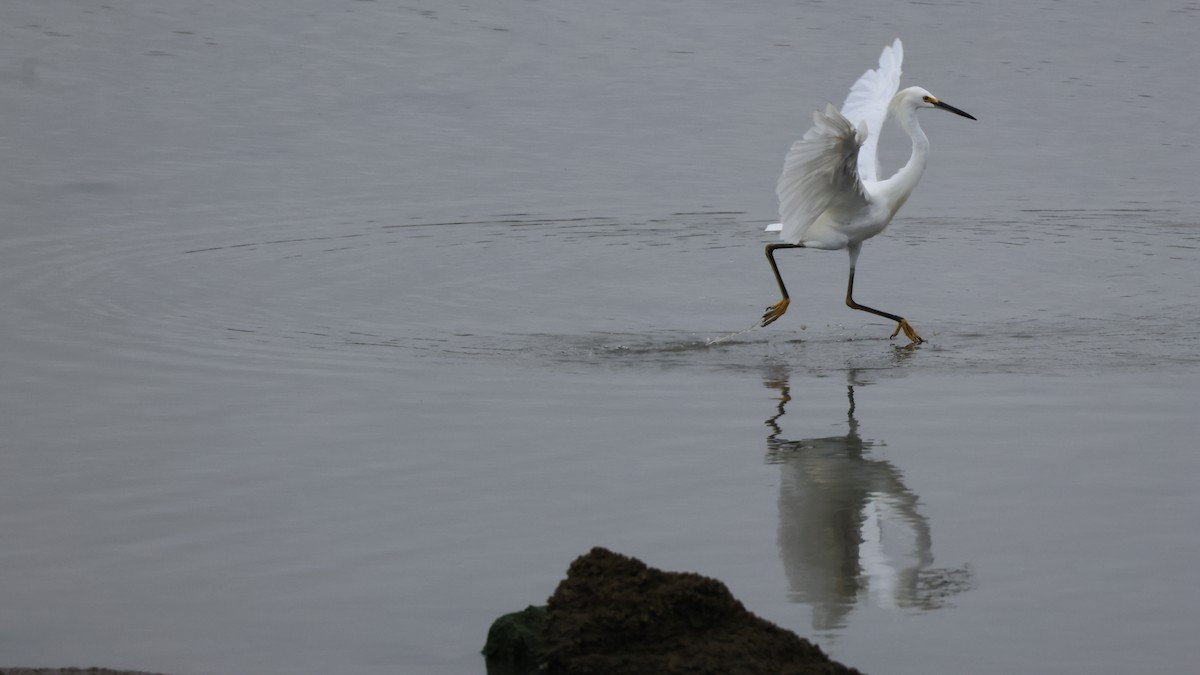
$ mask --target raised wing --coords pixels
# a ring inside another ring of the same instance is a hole
[[[842,107],[841,113],[857,127],[865,123],[867,131],[866,138],[858,159],[858,169],[864,181],[879,181],[880,168],[877,155],[878,139],[888,111],[889,103],[898,91],[903,57],[902,42],[897,38],[892,45],[883,49],[877,69],[867,70],[852,87]]]
[[[857,128],[830,103],[824,111],[816,111],[813,116],[815,125],[792,145],[786,157],[783,171],[777,185],[782,225],[781,239],[786,242],[799,243],[804,240],[804,235],[821,214],[832,207],[849,210],[857,209],[866,205],[866,194],[859,178],[856,163],[864,140],[865,128]]]

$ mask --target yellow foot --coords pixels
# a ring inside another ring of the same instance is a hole
[[[912,344],[919,344],[926,341],[917,334],[917,333],[905,319],[901,319],[896,329],[891,336],[891,338],[895,338],[902,330],[908,339],[909,338]]]
[[[767,308],[767,310],[764,314],[760,326],[766,326],[772,323],[781,317],[786,311],[790,303],[789,298],[784,298],[779,302]]]

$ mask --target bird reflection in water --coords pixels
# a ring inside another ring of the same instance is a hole
[[[841,629],[856,603],[869,603],[879,607],[926,611],[943,607],[951,597],[971,587],[970,566],[954,569],[934,568],[929,520],[919,512],[920,500],[904,483],[901,473],[891,462],[872,456],[877,442],[860,437],[855,401],[855,387],[863,388],[856,370],[849,371],[847,429],[844,435],[796,440],[785,439],[780,423],[791,397],[788,371],[780,368],[767,374],[765,385],[780,392],[776,413],[765,422],[771,432],[767,438],[768,460],[781,466],[779,545],[792,600],[813,606],[813,630]]]

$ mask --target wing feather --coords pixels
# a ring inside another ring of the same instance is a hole
[[[877,69],[867,70],[852,87],[842,107],[841,113],[856,126],[866,123],[866,138],[858,159],[858,168],[863,179],[869,181],[879,180],[880,168],[877,155],[878,139],[892,99],[898,91],[904,50],[898,37],[891,46],[885,47],[882,51]]]
[[[866,194],[858,175],[857,160],[865,135],[865,128],[857,128],[830,103],[824,111],[816,111],[813,116],[815,125],[792,145],[786,157],[783,170],[777,185],[782,225],[781,240],[792,243],[803,242],[808,230],[821,214],[832,207],[843,209],[855,209],[866,205]]]

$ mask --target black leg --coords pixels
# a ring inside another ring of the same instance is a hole
[[[766,326],[778,319],[785,313],[790,302],[789,296],[773,255],[776,249],[805,248],[802,244],[779,243],[767,245],[765,252],[782,295],[781,301],[767,308],[762,318],[761,326]]]
[[[852,296],[854,283],[855,273],[854,267],[850,267],[849,278],[846,299],[847,306],[853,309],[868,312],[888,319],[897,322],[898,326],[892,336],[893,338],[903,330],[906,336],[914,343],[920,343],[924,341],[904,318],[899,316],[869,307],[855,302]]]

